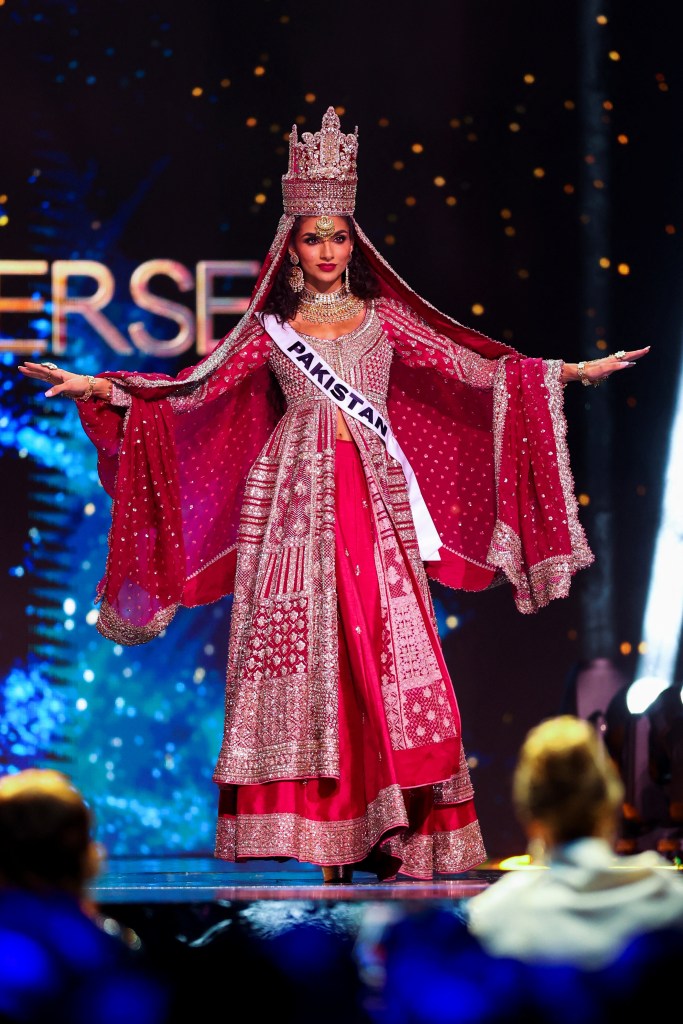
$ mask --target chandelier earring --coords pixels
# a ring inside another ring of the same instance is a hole
[[[293,292],[297,294],[301,292],[304,286],[304,277],[303,272],[299,264],[299,256],[294,252],[290,252],[289,259],[292,266],[289,270],[287,276],[288,285]]]
[[[344,284],[347,292],[350,292],[350,276],[349,271],[350,259],[348,264],[347,262],[344,274]]]

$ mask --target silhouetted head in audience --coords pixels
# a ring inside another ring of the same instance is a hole
[[[516,814],[531,844],[539,843],[548,848],[586,837],[596,837],[612,841],[616,836],[624,793],[623,783],[617,769],[594,726],[588,721],[569,715],[561,715],[545,721],[530,730],[521,748],[513,777],[513,801]]]
[[[64,774],[50,769],[29,769],[0,778],[0,887],[18,888],[37,892],[64,891],[80,899],[84,896],[88,882],[98,874],[102,860],[100,847],[92,837],[92,815],[82,796]]]

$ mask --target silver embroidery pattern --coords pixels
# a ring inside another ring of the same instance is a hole
[[[215,850],[216,857],[230,861],[240,858],[267,857],[291,857],[302,862],[322,864],[360,862],[378,843],[381,850],[402,860],[401,873],[426,879],[438,874],[455,873],[475,867],[487,858],[478,822],[474,821],[455,831],[424,835],[410,829],[403,794],[398,786],[392,786],[381,792],[369,806],[365,815],[359,818],[333,822],[312,820],[293,813],[221,816],[218,823]],[[387,836],[387,832],[395,829],[401,831]]]
[[[459,765],[457,773],[450,779],[434,786],[434,797],[436,806],[441,806],[457,804],[473,798],[474,793],[468,765],[465,756],[464,750],[461,743]]]
[[[423,835],[413,831],[407,830],[389,838],[382,843],[382,850],[402,860],[401,872],[414,877],[429,879],[436,874],[453,873],[475,867],[487,858],[478,821],[475,821],[453,832],[436,833],[432,835]]]
[[[404,304],[392,299],[382,299],[378,305],[382,314],[398,332],[396,342],[398,351],[405,357],[418,350],[421,354],[411,360],[414,365],[437,369],[441,372],[473,387],[490,390],[500,360],[489,359],[436,333],[418,314]]]

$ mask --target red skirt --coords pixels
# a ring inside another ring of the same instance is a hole
[[[319,865],[348,864],[376,872],[380,879],[400,874],[431,879],[435,874],[458,873],[482,863],[486,857],[472,798],[450,804],[439,802],[433,785],[399,783],[380,690],[382,638],[380,596],[374,550],[374,529],[365,474],[355,442],[337,440],[335,476],[336,542],[339,648],[339,777],[271,782],[257,785],[225,786],[220,789],[216,857],[237,862],[254,858],[291,859]],[[429,612],[416,588],[425,626],[449,686],[452,686]],[[459,771],[457,762],[435,776],[436,783]]]

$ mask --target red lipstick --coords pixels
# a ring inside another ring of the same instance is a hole
[[[322,272],[331,271],[335,269],[336,265],[332,263],[321,263],[317,265]]]

